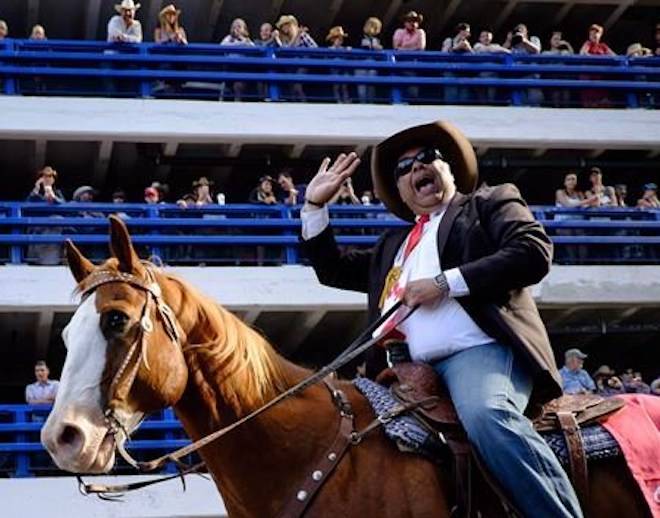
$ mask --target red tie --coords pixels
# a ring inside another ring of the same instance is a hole
[[[404,264],[410,254],[421,239],[424,227],[425,224],[429,221],[430,217],[428,214],[422,214],[419,218],[410,233],[404,250],[402,265]],[[402,313],[400,307],[389,319],[384,326],[381,335],[385,339],[405,340],[405,335],[393,326],[398,322],[398,321]]]
[[[417,222],[411,231],[408,238],[404,252],[403,259],[404,263],[412,251],[419,242],[422,236],[424,225],[429,221],[430,217],[428,214],[424,214],[419,217]]]

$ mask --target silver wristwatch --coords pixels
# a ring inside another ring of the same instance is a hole
[[[436,286],[444,293],[448,293],[449,291],[449,286],[446,277],[444,273],[440,273],[440,274],[432,278]]]

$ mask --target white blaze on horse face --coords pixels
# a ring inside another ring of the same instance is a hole
[[[107,342],[101,331],[100,322],[100,315],[95,308],[95,298],[92,294],[79,307],[63,332],[63,337],[67,350],[67,354],[53,411],[55,412],[70,404],[82,405],[88,407],[97,407],[101,412],[101,388],[100,383],[106,361]]]
[[[41,432],[42,442],[60,468],[75,472],[107,472],[114,464],[114,442],[112,437],[108,435],[101,404],[101,379],[105,367],[107,344],[100,327],[100,316],[95,306],[95,296],[89,296],[79,307],[63,332],[63,338],[68,350],[54,406],[50,415]]]

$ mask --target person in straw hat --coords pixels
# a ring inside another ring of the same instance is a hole
[[[185,30],[179,23],[179,18],[182,10],[176,8],[173,4],[169,4],[159,12],[159,26],[155,29],[154,36],[154,42],[162,44],[176,44],[187,45],[188,42]]]
[[[303,251],[310,260],[321,283],[329,286],[368,293],[368,317],[373,322],[401,299],[404,303],[376,332],[384,346],[370,349],[366,356],[366,376],[375,377],[386,364],[386,349],[431,365],[446,385],[460,419],[477,453],[523,516],[582,516],[578,500],[563,467],[529,421],[542,404],[562,394],[560,379],[546,330],[528,287],[538,283],[548,273],[552,257],[552,243],[513,184],[477,188],[478,176],[477,160],[471,144],[455,126],[443,120],[402,130],[374,147],[371,157],[371,174],[377,197],[397,216],[411,225],[386,232],[372,250],[340,252],[329,222],[327,203],[361,164],[355,153],[341,154],[333,164],[327,157],[306,189],[306,202],[301,213]],[[418,304],[420,308],[399,326],[399,320]]]
[[[135,19],[136,11],[140,8],[141,4],[135,4],[133,0],[122,0],[121,4],[115,4],[114,8],[119,13],[111,18],[108,24],[107,31],[107,41],[114,42],[141,43],[143,39],[141,23]]]
[[[344,46],[344,42],[348,35],[344,30],[342,26],[334,26],[329,31],[326,37],[326,41],[328,42],[328,48],[336,50],[346,50],[351,48]],[[350,98],[348,85],[342,81],[341,83],[335,83],[333,86],[333,92],[336,102],[341,103],[350,103]],[[339,69],[331,69],[330,72],[336,75],[340,74]]]

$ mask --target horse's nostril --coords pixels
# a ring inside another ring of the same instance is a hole
[[[75,444],[80,441],[80,432],[75,426],[66,425],[62,431],[59,437],[59,444],[67,446],[71,446]]]

